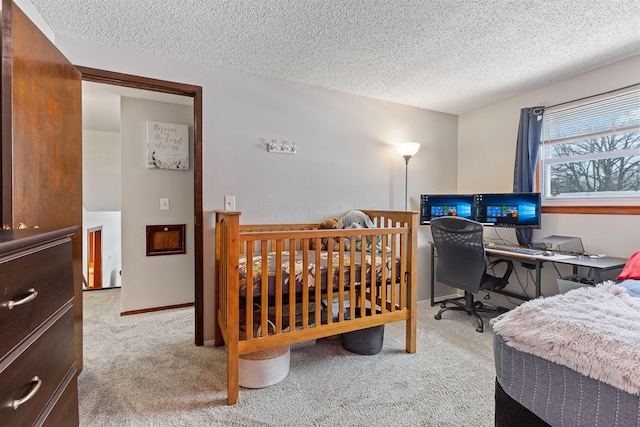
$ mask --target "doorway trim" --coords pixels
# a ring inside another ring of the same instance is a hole
[[[202,87],[188,84],[167,81],[120,73],[75,65],[82,75],[82,80],[92,82],[178,95],[193,97],[194,133],[194,195],[195,271],[195,345],[200,346],[204,345],[204,319],[203,312],[204,308],[203,289],[203,213],[202,188]]]
[[[87,289],[90,290],[103,288],[102,271],[102,226],[92,227],[87,229],[87,266]]]

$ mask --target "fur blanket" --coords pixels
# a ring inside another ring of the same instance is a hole
[[[634,298],[611,280],[594,287],[579,288],[560,295],[528,301],[505,315],[493,324],[494,331],[504,337],[507,344],[520,351],[532,354],[570,368],[582,374],[611,385],[632,394],[640,395],[640,298]]]

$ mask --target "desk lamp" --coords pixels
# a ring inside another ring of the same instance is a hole
[[[405,211],[408,207],[408,167],[409,161],[418,151],[420,147],[420,143],[414,142],[406,142],[395,145],[397,151],[405,160]]]

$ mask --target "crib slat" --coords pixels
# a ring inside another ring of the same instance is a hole
[[[261,243],[260,255],[262,260],[262,264],[261,291],[260,290],[261,304],[260,311],[261,317],[260,321],[262,332],[262,336],[267,336],[269,331],[268,318],[268,309],[269,287],[269,274],[268,261],[269,251],[268,246],[269,242],[264,239]]]
[[[304,274],[305,266],[308,266],[309,260],[308,261],[309,254],[307,250],[303,250],[302,255],[302,307],[301,311],[302,317],[302,329],[308,329],[309,298],[309,293],[308,274]],[[295,283],[295,279],[291,279],[291,284]]]
[[[344,237],[339,237],[338,241],[339,243],[338,257],[339,261],[338,271],[339,277],[339,286],[343,293],[345,289],[345,262]],[[355,293],[353,286],[349,286],[349,316],[351,319],[354,315],[353,308],[354,305]],[[341,314],[340,321],[343,321],[345,315],[344,310],[341,310]],[[341,307],[345,306],[344,305],[344,299],[341,303]]]
[[[322,289],[321,266],[321,260],[320,258],[321,252],[318,247],[314,252],[315,258],[315,284],[314,288],[315,292],[315,307],[314,311],[315,317],[315,325],[318,326],[321,324],[322,302]],[[330,289],[330,286],[327,287]]]
[[[242,246],[246,246],[246,257],[247,261],[246,272],[246,284],[245,307],[245,328],[247,339],[253,339],[253,296],[254,298],[253,285],[254,280],[253,271],[253,259],[254,253],[252,244],[247,243]]]
[[[328,324],[333,322],[333,318],[338,314],[334,313],[333,306],[334,291],[333,276],[333,248],[329,241],[326,252],[327,258],[326,272],[327,276],[326,283],[326,292],[327,306],[326,315]]]
[[[355,259],[356,261],[355,252],[355,246],[351,244],[348,256],[350,261],[348,261],[350,266],[349,271],[349,284],[350,290],[352,297],[351,301],[353,302],[350,309],[350,319],[355,318],[355,309],[358,304],[357,297],[358,295],[356,291],[356,278]]]
[[[397,239],[395,235],[391,240],[391,287],[390,310],[395,312],[397,305],[397,294],[396,290],[398,286],[397,275],[397,265],[396,261],[397,257]]]
[[[293,332],[296,328],[296,303],[295,280],[295,254],[294,250],[295,246],[295,240],[290,238],[289,243],[289,285],[288,292],[289,314],[289,330]]]
[[[363,318],[366,314],[365,308],[366,308],[366,274],[366,251],[360,251],[360,290],[360,314]],[[355,270],[355,264],[353,264],[351,269]],[[361,242],[365,242],[362,239]]]
[[[388,235],[384,234],[381,239],[382,252],[381,257],[381,276],[380,297],[380,301],[381,312],[384,313],[387,311],[387,254],[386,250],[387,246],[387,241]]]
[[[399,283],[400,281],[399,304],[399,309],[406,309],[406,296],[407,280],[405,266],[404,262],[400,264],[400,276]],[[400,257],[404,260],[406,256],[405,243],[405,235],[401,233],[400,238]]]
[[[377,305],[377,275],[376,273],[377,265],[376,242],[377,236],[371,236],[371,249],[370,254],[371,260],[371,264],[369,276],[370,288],[371,291],[370,302],[372,310],[371,311],[373,316],[377,311],[376,307]],[[366,272],[366,264],[364,267]]]
[[[282,318],[283,314],[282,312],[283,300],[282,277],[282,268],[276,268],[275,271],[276,273],[275,278],[276,282],[275,309],[275,318],[276,334],[282,333]],[[276,241],[275,250],[275,266],[282,266],[282,259],[283,241],[279,239]]]

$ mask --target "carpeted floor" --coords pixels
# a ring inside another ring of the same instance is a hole
[[[192,307],[121,317],[119,313],[120,289],[84,292],[84,369],[79,378],[80,426],[367,426],[376,425],[399,426],[492,426],[494,409],[494,374],[492,347],[493,333],[488,325],[489,315],[485,315],[485,333],[476,333],[474,317],[458,312],[449,312],[439,321],[432,319],[438,307],[431,307],[428,301],[419,302],[418,325],[418,348],[415,354],[405,353],[404,322],[385,325],[384,349],[374,356],[357,355],[344,350],[338,337],[292,345],[290,374],[281,382],[266,389],[240,389],[240,402],[233,406],[226,406],[226,354],[224,348],[194,346],[194,315]]]

